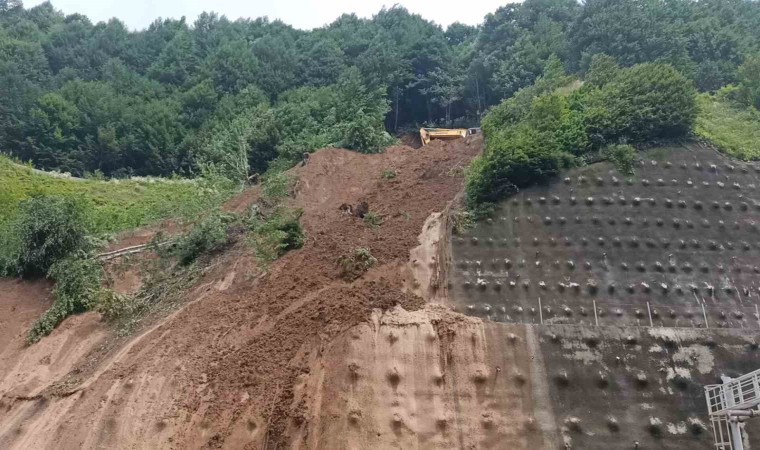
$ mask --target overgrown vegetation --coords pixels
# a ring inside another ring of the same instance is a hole
[[[358,247],[352,250],[347,254],[341,256],[338,261],[338,264],[341,270],[341,277],[347,281],[353,281],[359,278],[378,262],[376,258],[373,256],[368,248]]]
[[[266,175],[262,183],[262,193],[265,200],[271,203],[276,203],[290,194],[296,182],[296,178],[293,176],[284,172],[271,172]]]
[[[718,95],[702,94],[698,97],[700,112],[696,123],[695,130],[698,135],[708,140],[723,152],[733,157],[743,160],[760,160],[760,112],[753,107],[746,107],[731,101],[726,94],[730,94],[733,90],[728,90]]]
[[[28,277],[46,276],[55,282],[53,293],[54,300],[52,306],[34,323],[27,336],[27,343],[33,343],[51,332],[56,325],[69,315],[85,311],[96,302],[100,291],[101,268],[99,263],[92,259],[90,253],[94,246],[89,234],[91,227],[82,203],[70,198],[38,196],[22,201],[18,207],[18,214],[5,223],[0,236],[8,238],[0,243],[0,275],[18,275]]]
[[[688,80],[669,64],[646,63],[623,69],[610,62],[608,57],[595,56],[587,76],[594,81],[581,86],[565,75],[557,59],[550,60],[543,75],[535,85],[523,90],[493,109],[483,121],[483,128],[487,139],[485,152],[473,161],[467,173],[467,201],[471,209],[494,202],[520,189],[556,176],[561,169],[579,163],[585,156],[601,152],[624,164],[631,158],[631,148],[618,146],[625,143],[638,143],[683,137],[690,131],[696,115],[695,91]]]

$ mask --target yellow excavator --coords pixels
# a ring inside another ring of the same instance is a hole
[[[480,133],[480,128],[459,128],[455,129],[435,128],[420,128],[420,135],[423,146],[429,144],[431,140],[436,139],[450,140],[454,139],[463,138],[470,135]]]

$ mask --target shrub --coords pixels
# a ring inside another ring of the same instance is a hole
[[[622,144],[613,144],[606,147],[602,150],[602,155],[614,165],[617,169],[620,172],[627,175],[632,175],[634,172],[634,166],[636,155],[636,149],[630,145]]]
[[[173,252],[179,259],[179,263],[183,265],[187,265],[193,262],[200,256],[220,249],[228,244],[227,224],[232,217],[219,214],[212,214],[201,221],[195,224],[190,232],[179,239]]]
[[[394,142],[393,138],[383,129],[382,124],[373,117],[360,113],[353,120],[341,124],[339,128],[341,135],[341,139],[338,144],[341,147],[358,151],[362,153],[376,153]]]
[[[33,343],[39,341],[42,337],[47,335],[64,319],[69,315],[83,312],[88,310],[97,302],[100,291],[100,285],[102,270],[100,263],[91,258],[87,258],[79,256],[72,256],[54,263],[50,269],[48,277],[55,281],[53,295],[55,299],[51,307],[34,323],[27,336],[27,343]]]
[[[250,220],[250,227],[252,234],[251,241],[259,258],[265,262],[271,262],[290,250],[301,248],[305,241],[303,229],[299,221],[303,211],[299,209],[291,209],[279,207],[266,216],[254,215]]]
[[[372,228],[376,228],[380,226],[384,221],[382,217],[378,212],[370,211],[363,215],[363,220],[367,226]]]
[[[353,281],[359,278],[368,270],[377,263],[377,259],[373,256],[368,248],[360,247],[354,249],[347,254],[340,257],[338,263],[341,269],[341,277],[347,281]]]
[[[612,144],[607,151],[609,157],[626,171],[631,169],[631,148],[615,145],[624,142],[646,142],[664,138],[677,138],[688,134],[696,115],[695,92],[691,83],[671,66],[664,64],[642,64],[626,69],[617,69],[612,61],[602,56],[595,58],[589,74],[591,81],[579,89],[563,89],[569,80],[553,70],[553,76],[545,76],[532,87],[524,89],[492,110],[482,121],[487,147],[483,154],[473,160],[466,174],[466,197],[468,210],[480,210],[484,204],[492,203],[533,184],[544,182],[558,174],[561,169],[574,165],[580,157],[599,151]]]
[[[271,172],[264,177],[262,189],[263,189],[263,196],[268,200],[273,201],[277,201],[289,195],[296,180],[295,177],[284,172]]]
[[[29,276],[39,276],[47,274],[49,269],[57,262],[76,252],[89,250],[90,246],[87,237],[88,228],[83,207],[78,201],[57,197],[36,197],[22,202],[19,207],[19,213],[12,227],[11,233],[15,235],[14,244],[17,248],[8,252],[12,255],[9,259],[10,271]]]
[[[474,215],[471,211],[464,210],[453,212],[451,216],[453,233],[457,235],[462,235],[468,230],[474,226]]]
[[[109,290],[104,290],[97,304],[96,310],[108,321],[112,322],[134,313],[138,305],[130,295],[121,295]]]
[[[398,172],[394,169],[387,169],[382,172],[381,177],[384,179],[388,180],[396,178]]]
[[[520,189],[534,184],[543,182],[557,175],[562,168],[569,166],[572,162],[572,157],[559,151],[552,145],[542,144],[537,136],[526,135],[521,137],[501,137],[502,141],[498,143],[490,143],[487,152],[473,160],[467,172],[466,183],[467,200],[469,208],[475,208],[478,204],[495,202],[506,196],[516,192]]]

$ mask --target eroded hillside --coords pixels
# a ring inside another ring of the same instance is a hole
[[[693,144],[644,152],[633,176],[623,176],[605,162],[570,171],[549,185],[530,188],[500,203],[494,216],[461,235],[451,235],[451,205],[462,187],[462,168],[481,148],[479,137],[447,144],[437,142],[420,150],[396,146],[379,155],[363,155],[337,149],[322,150],[293,172],[298,176],[290,206],[302,207],[307,243],[261,271],[243,245],[216,257],[208,274],[186,293],[186,306],[103,354],[109,332],[92,313],[67,319],[51,336],[25,349],[19,342],[2,350],[10,371],[3,371],[0,443],[5,448],[482,448],[505,449],[712,448],[713,443],[701,386],[757,368],[756,266],[760,266],[755,227],[760,176],[754,165],[740,164]],[[378,262],[354,281],[346,281],[339,260],[359,248],[367,249]],[[372,225],[346,211],[364,201],[382,220]],[[248,192],[227,207],[244,211],[256,195]],[[55,372],[46,368],[64,349]],[[751,425],[747,429],[753,445],[759,436]],[[44,299],[47,290],[35,287],[29,291]],[[41,373],[34,383],[18,383]],[[18,313],[19,324],[32,318]]]
[[[449,144],[436,143],[421,150],[395,146],[378,155],[363,155],[335,148],[320,151],[294,173],[298,178],[292,204],[305,210],[301,220],[308,238],[302,250],[290,252],[262,272],[245,253],[234,251],[221,256],[214,271],[186,293],[188,305],[104,356],[96,351],[102,342],[91,345],[89,355],[66,366],[70,373],[42,388],[27,392],[4,390],[0,428],[0,443],[7,448],[48,448],[119,447],[124,448],[189,447],[282,448],[298,442],[308,442],[320,433],[314,422],[320,413],[301,387],[322,367],[332,369],[321,353],[332,340],[358,324],[367,322],[375,310],[385,310],[397,306],[412,311],[425,305],[423,300],[405,290],[404,270],[410,250],[417,245],[417,237],[431,212],[442,211],[461,189],[464,165],[481,149],[481,140],[477,138]],[[357,282],[344,282],[338,259],[358,248],[367,248],[378,263]],[[43,347],[63,337],[61,332],[73,318],[65,321],[53,335],[32,347],[20,348],[11,360],[43,361]],[[383,222],[374,226],[340,209],[342,204],[356,205],[364,200]],[[42,369],[43,362],[25,367],[27,377]],[[395,177],[381,176],[391,169]]]

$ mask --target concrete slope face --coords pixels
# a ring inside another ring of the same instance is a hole
[[[516,329],[513,346],[522,346],[534,360],[529,370],[500,367],[505,382],[519,385],[529,382],[533,399],[545,398],[548,404],[533,402],[534,411],[526,416],[538,418],[543,427],[525,428],[524,434],[542,434],[543,448],[608,449],[626,448],[715,449],[702,386],[719,382],[721,375],[736,376],[760,368],[758,301],[760,293],[760,166],[738,163],[709,150],[691,145],[656,149],[645,153],[633,176],[623,175],[604,162],[568,172],[551,184],[528,189],[500,203],[493,218],[480,223],[464,235],[451,239],[451,266],[448,271],[449,306],[453,310]],[[746,427],[750,448],[760,448],[760,424],[748,421]],[[537,448],[501,442],[499,448]],[[507,349],[509,343],[493,342]]]

